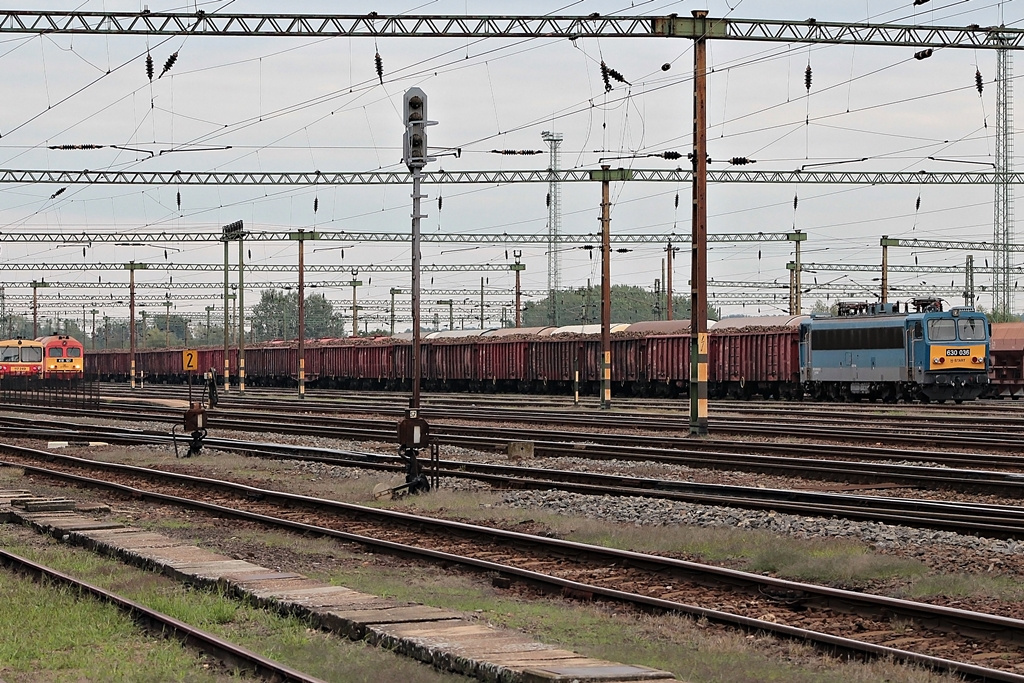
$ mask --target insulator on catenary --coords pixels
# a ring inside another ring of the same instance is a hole
[[[915,211],[919,211],[921,204],[921,199],[920,195],[919,195],[916,200]]]
[[[632,249],[626,248],[619,248],[615,249],[616,254],[617,253],[628,253],[633,251]]]
[[[546,194],[546,198],[545,202],[547,207],[551,207],[551,196],[550,192]]]
[[[607,92],[611,90],[612,88],[609,75],[609,70],[607,66],[603,60],[600,63],[601,75],[604,83],[605,91]]]
[[[975,79],[976,88],[979,92],[979,96],[982,95],[984,86],[983,81],[982,74],[980,73],[980,69],[976,70]]]
[[[159,77],[160,79],[165,74],[172,68],[176,61],[178,57],[178,51],[169,56],[165,63],[162,71]]]
[[[443,199],[443,195],[442,197],[439,193],[437,202],[438,204],[438,211],[440,212],[442,209]]]
[[[489,151],[491,153],[505,155],[535,155],[542,154],[543,150],[520,150],[506,149],[502,150],[494,149]]]
[[[734,157],[730,160],[732,165],[746,165],[752,163],[756,163],[756,161],[749,159],[745,157]]]
[[[313,209],[315,214],[318,210],[318,197],[315,197],[314,200]]]
[[[67,188],[65,187],[66,188],[61,188],[51,195],[50,199],[52,200],[65,192]]]
[[[666,71],[670,70],[671,66],[671,63],[664,63],[661,67],[661,71]]]
[[[659,157],[663,158],[667,160],[677,160],[683,157],[683,154],[677,151],[667,151],[660,153],[652,155],[652,156]]]
[[[380,81],[381,85],[383,85],[383,62],[379,52],[376,52],[374,57],[375,67],[376,72]]]
[[[63,145],[54,145],[48,146],[49,149],[56,150],[80,150],[101,149],[105,147],[104,145],[88,144],[77,145],[65,144]]]
[[[796,211],[798,206],[798,195],[794,195],[793,205],[794,211]]]
[[[153,60],[151,55],[147,51],[146,60],[146,73],[150,81],[154,80],[153,79],[154,73],[154,65]]]
[[[176,191],[176,199],[177,209],[180,210],[181,206],[181,195],[180,191]]]
[[[678,209],[679,203],[679,196],[678,191],[675,195],[674,200],[674,208]]]
[[[917,60],[922,60],[932,56],[933,54],[933,49],[929,48],[928,49],[922,50],[914,53],[914,58]]]
[[[922,5],[930,1],[928,0],[914,0],[912,5],[917,6]]]
[[[608,70],[608,75],[613,79],[619,82],[631,85],[622,75],[621,73],[614,69],[609,67]]]
[[[805,78],[804,78],[806,90],[809,92],[812,82],[812,69],[810,64],[807,64],[805,71]]]

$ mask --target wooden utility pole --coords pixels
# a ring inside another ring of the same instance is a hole
[[[298,396],[301,400],[305,398],[305,364],[304,359],[305,337],[304,275],[304,241],[319,239],[319,233],[314,231],[308,232],[301,228],[295,233],[290,233],[290,239],[298,241],[298,328],[297,332],[298,338],[298,366],[297,370]]]
[[[246,376],[245,365],[245,316],[244,293],[244,233],[242,229],[242,221],[238,221],[237,237],[238,241],[238,296],[237,300],[238,312],[238,371],[239,393],[244,393]]]
[[[602,185],[601,219],[602,229],[602,290],[601,313],[601,348],[602,352],[601,373],[601,409],[611,409],[611,360],[610,337],[611,313],[610,290],[610,177],[608,165],[602,165],[603,176]]]
[[[149,265],[142,263],[137,263],[133,261],[124,265],[125,269],[129,270],[130,276],[129,318],[130,338],[130,385],[132,389],[136,389],[136,339],[135,316],[135,270],[146,269]]]
[[[708,354],[707,291],[707,198],[706,190],[707,170],[706,109],[706,28],[699,26],[705,23],[708,12],[704,10],[693,10],[698,36],[694,41],[693,149],[692,158],[694,173],[692,187],[691,330],[691,367],[689,392],[690,406],[690,434],[701,436],[708,434]]]
[[[666,307],[667,315],[666,319],[670,321],[673,320],[673,256],[675,249],[670,240],[667,245],[666,274],[665,283],[666,281]]]

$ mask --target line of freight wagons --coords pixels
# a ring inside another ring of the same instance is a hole
[[[424,339],[422,362],[426,390],[544,393],[571,393],[577,370],[581,391],[593,393],[599,384],[600,341],[588,326],[577,326],[578,333],[547,335],[553,328],[502,329],[472,336],[443,333]],[[711,335],[709,366],[716,396],[794,396],[800,385],[798,317],[784,316],[754,331],[722,327]],[[613,390],[620,395],[674,396],[687,392],[690,369],[690,337],[685,331],[689,321],[661,321],[619,326],[611,341]],[[308,387],[387,390],[408,389],[412,358],[410,341],[393,338],[362,338],[306,342],[304,354]],[[296,342],[273,342],[247,346],[245,354],[246,383],[252,386],[285,386],[294,383],[298,365]],[[137,350],[137,371],[152,382],[184,382],[180,350]],[[129,378],[129,354],[123,350],[101,350],[87,353],[86,376],[96,380],[123,380]],[[199,369],[223,374],[224,352],[222,347],[199,348]],[[229,352],[230,376],[237,378],[237,348]]]

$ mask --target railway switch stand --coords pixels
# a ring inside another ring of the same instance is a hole
[[[410,409],[405,417],[398,422],[399,456],[406,465],[406,480],[404,484],[391,490],[392,494],[428,492],[432,487],[437,488],[438,449],[436,444],[431,444],[429,438],[429,426],[425,419],[418,416],[418,411]],[[429,476],[423,469],[419,456],[420,450],[429,450],[433,476]]]
[[[191,433],[191,440],[186,457],[192,457],[200,454],[203,445],[203,441],[207,434],[206,426],[206,412],[203,404],[193,402],[184,415],[184,431]]]

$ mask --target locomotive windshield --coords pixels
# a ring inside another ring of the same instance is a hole
[[[20,350],[18,346],[5,346],[0,348],[0,362],[19,362],[20,358]]]
[[[42,347],[22,347],[21,360],[23,362],[42,362]]]
[[[961,318],[957,320],[959,338],[964,341],[979,341],[986,339],[986,324],[983,319],[975,318]]]
[[[927,322],[928,328],[928,336],[931,341],[956,341],[956,320],[948,319],[932,319]]]

